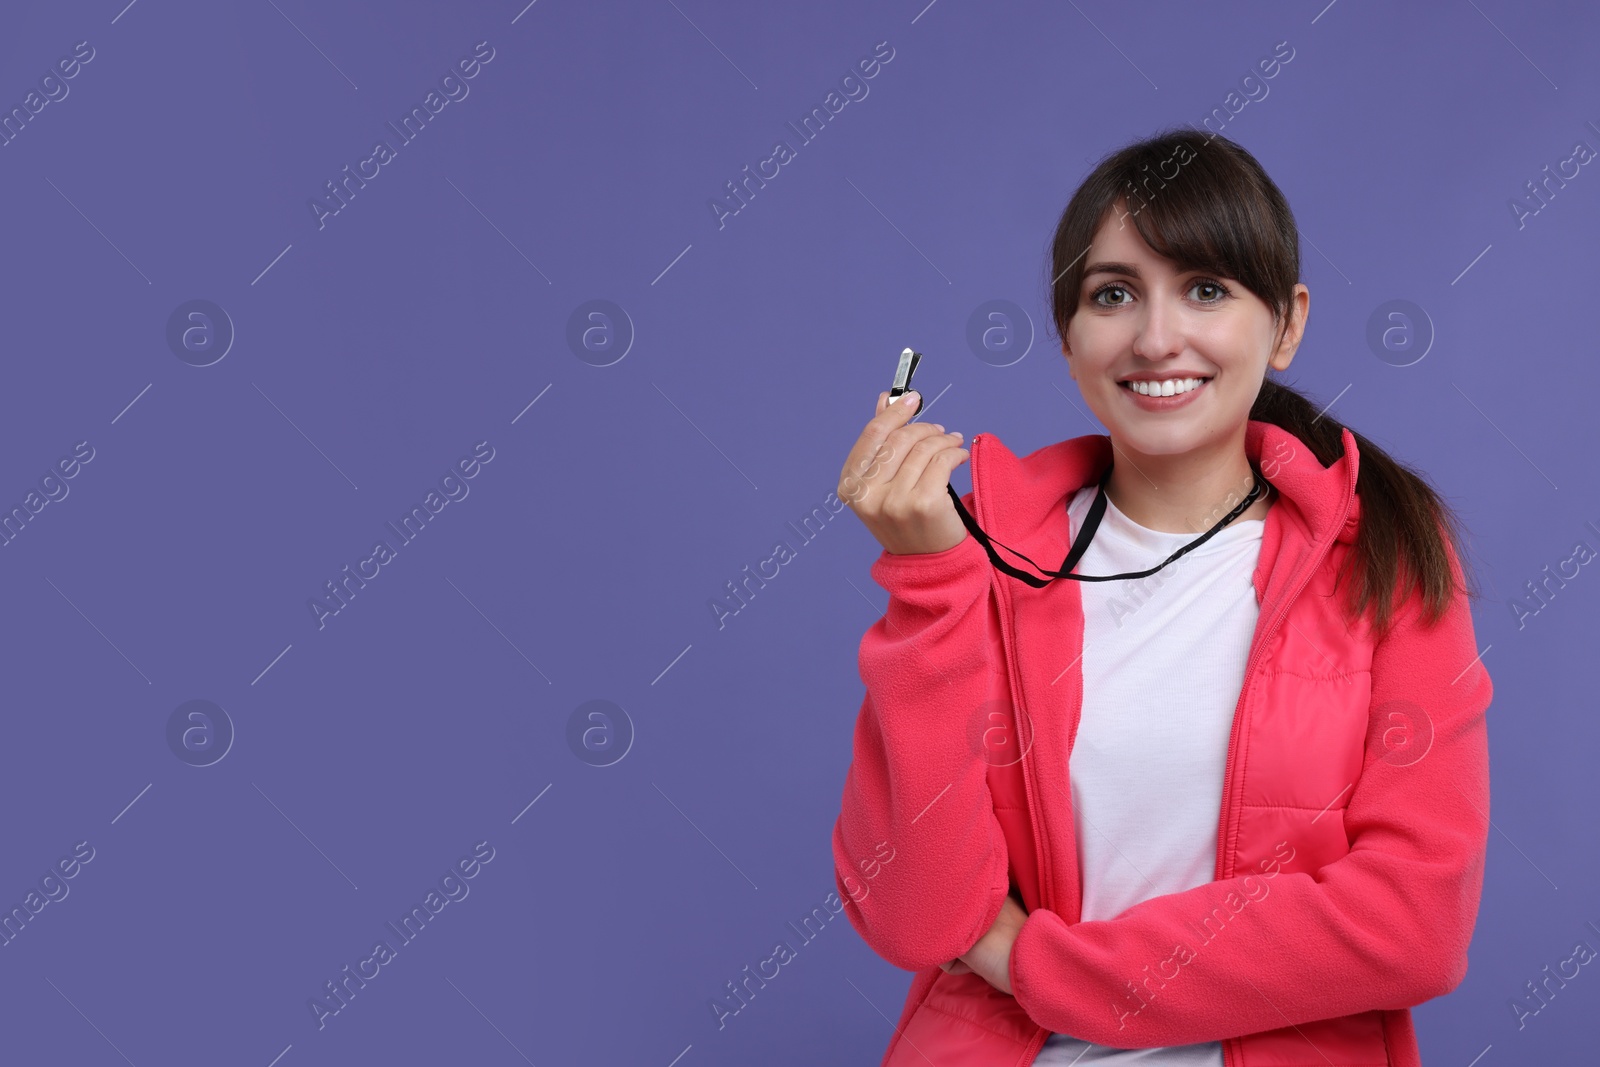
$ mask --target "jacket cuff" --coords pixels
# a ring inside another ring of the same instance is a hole
[[[1038,1023],[1041,1014],[1049,1014],[1048,1006],[1037,1001],[1037,991],[1033,987],[1035,976],[1048,975],[1048,962],[1042,962],[1037,958],[1044,947],[1039,940],[1045,936],[1046,915],[1057,924],[1065,925],[1058,915],[1045,909],[1036,909],[1028,913],[1014,940],[1008,963],[1008,974],[1013,996],[1026,1013]]]
[[[948,586],[985,585],[989,582],[991,565],[986,550],[969,532],[960,543],[946,550],[930,553],[896,554],[883,550],[870,569],[871,577],[892,595],[906,599],[919,599],[917,594],[932,592]]]

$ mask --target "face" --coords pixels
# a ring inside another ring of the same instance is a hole
[[[1071,375],[1118,447],[1134,455],[1155,457],[1240,446],[1251,409],[1269,366],[1280,371],[1289,366],[1302,334],[1309,303],[1308,287],[1296,284],[1290,307],[1290,322],[1279,343],[1271,307],[1235,280],[1202,271],[1187,271],[1151,250],[1123,214],[1127,206],[1119,201],[1107,214],[1085,255],[1085,274],[1063,346]],[[1166,399],[1136,397],[1125,379],[1156,378],[1151,391],[1165,392],[1160,380],[1206,378],[1191,394],[1181,395],[1182,381]]]

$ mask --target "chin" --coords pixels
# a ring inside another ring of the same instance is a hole
[[[1210,439],[1199,431],[1198,424],[1184,426],[1175,425],[1159,428],[1144,426],[1136,428],[1124,426],[1111,425],[1110,433],[1118,447],[1136,454],[1147,456],[1179,455],[1190,452],[1209,443]]]
[[[1169,435],[1156,439],[1143,439],[1126,436],[1118,437],[1113,433],[1117,446],[1127,452],[1148,457],[1185,454],[1192,451],[1202,443],[1197,439],[1180,438]]]

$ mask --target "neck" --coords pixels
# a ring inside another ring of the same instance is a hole
[[[1241,436],[1218,447],[1173,455],[1145,456],[1114,443],[1113,468],[1105,490],[1112,504],[1132,521],[1151,530],[1197,535],[1204,533],[1240,504],[1253,488],[1254,476]],[[1265,491],[1232,522],[1265,518],[1271,500]]]

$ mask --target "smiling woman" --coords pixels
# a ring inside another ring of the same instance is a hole
[[[1053,319],[1070,376],[1106,430],[1014,455],[989,432],[964,442],[882,400],[846,461],[888,453],[848,502],[884,548],[870,573],[889,594],[887,610],[862,638],[857,665],[866,686],[832,845],[840,894],[851,888],[856,859],[881,840],[895,844],[894,867],[846,910],[852,925],[886,961],[917,972],[882,1063],[1216,1067],[1316,1061],[1421,1067],[1409,1008],[1452,991],[1463,979],[1482,886],[1489,824],[1486,712],[1494,690],[1477,650],[1454,516],[1428,482],[1272,375],[1290,368],[1309,318],[1294,218],[1282,193],[1248,152],[1228,139],[1176,128],[1106,155],[1074,192],[1056,227],[1048,267]],[[966,742],[973,716],[999,707],[993,731],[1022,740],[1004,759],[980,758]],[[1129,190],[1151,173],[1170,177],[1155,196],[1132,205]],[[1040,569],[1067,557],[1044,581],[1001,559],[995,545]],[[1128,583],[1153,574],[1161,583],[1130,612]],[[957,497],[947,477],[970,457],[972,491]],[[1428,743],[1407,744],[1395,712]]]

